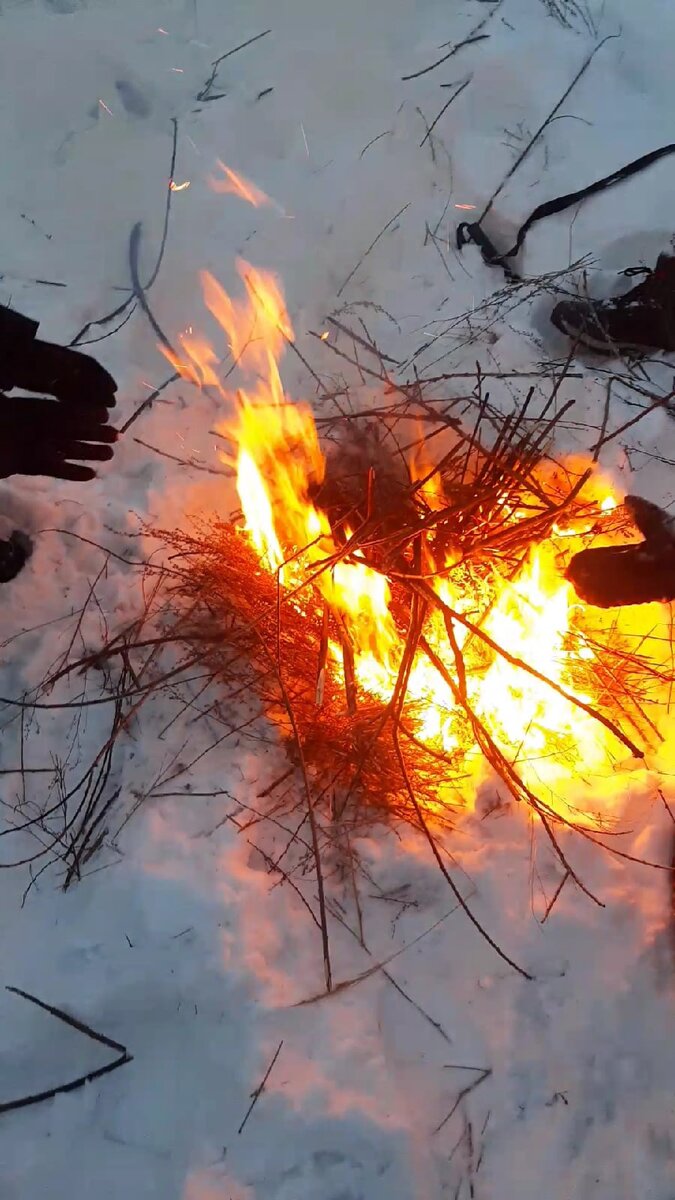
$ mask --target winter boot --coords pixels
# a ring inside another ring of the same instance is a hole
[[[32,553],[33,547],[30,537],[19,531],[13,531],[8,540],[0,539],[0,583],[11,582],[20,572]]]
[[[648,272],[647,278],[622,296],[605,301],[580,299],[560,302],[551,313],[552,324],[582,347],[608,355],[634,354],[649,351],[675,351],[675,257],[664,253],[659,256],[655,268]]]

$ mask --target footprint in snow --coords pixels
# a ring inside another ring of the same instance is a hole
[[[140,87],[126,80],[116,80],[115,87],[121,103],[126,112],[130,115],[141,119],[149,116],[152,110],[150,103]]]

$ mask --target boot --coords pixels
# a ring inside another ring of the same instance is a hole
[[[664,254],[659,255],[655,268],[649,272],[646,279],[622,296],[605,301],[580,299],[560,302],[551,313],[551,321],[558,329],[583,347],[608,355],[643,353],[647,351],[675,351],[675,256]]]
[[[32,553],[33,547],[30,537],[19,531],[13,531],[8,540],[0,539],[0,583],[10,582],[18,575]]]

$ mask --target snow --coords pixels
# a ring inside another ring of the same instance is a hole
[[[320,936],[296,894],[268,874],[263,856],[281,852],[288,834],[266,821],[240,833],[226,817],[257,798],[285,766],[276,744],[243,734],[210,748],[221,732],[176,716],[178,704],[166,699],[145,707],[115,751],[109,787],[120,788],[115,829],[78,884],[64,894],[58,869],[32,881],[22,866],[0,873],[2,982],[35,993],[128,1047],[134,1061],[80,1090],[0,1117],[0,1195],[8,1200],[122,1200],[542,1200],[673,1200],[675,1188],[673,980],[666,875],[573,843],[574,866],[606,907],[597,907],[568,882],[545,924],[542,918],[561,876],[539,834],[513,805],[468,815],[446,843],[455,878],[486,929],[535,980],[524,980],[496,957],[462,913],[422,842],[381,828],[358,846],[373,884],[361,895],[366,950],[358,943],[354,895],[335,864],[328,883],[334,977],[349,981],[388,959],[387,966],[334,996],[302,1004],[323,990]],[[0,299],[40,319],[42,337],[66,341],[125,297],[129,229],[143,221],[143,270],[157,255],[171,150],[171,117],[179,122],[176,182],[166,256],[151,298],[159,322],[172,334],[193,322],[210,327],[198,290],[201,267],[233,288],[237,255],[280,274],[301,350],[328,379],[337,363],[310,335],[339,303],[382,305],[399,324],[369,308],[369,325],[385,352],[415,355],[420,369],[471,370],[477,354],[458,315],[476,309],[486,369],[520,369],[567,352],[539,296],[505,314],[480,307],[504,282],[469,246],[458,260],[452,240],[461,205],[485,206],[521,147],[556,102],[596,41],[612,33],[553,124],[502,193],[489,226],[505,242],[537,203],[586,184],[672,138],[674,9],[659,0],[590,5],[594,36],[577,5],[556,0],[573,28],[564,28],[542,0],[503,0],[484,27],[490,38],[462,49],[440,68],[403,83],[471,33],[490,7],[482,2],[266,0],[4,0],[0,5],[0,70],[6,101],[0,112]],[[91,486],[11,479],[1,487],[0,513],[36,539],[33,559],[6,591],[0,620],[1,769],[34,768],[62,767],[71,784],[99,751],[110,730],[110,706],[25,711],[13,707],[69,650],[93,649],[143,610],[140,562],[148,549],[140,525],[180,523],[197,510],[230,511],[230,481],[186,468],[148,448],[214,465],[213,402],[184,383],[169,387],[123,438],[114,461]],[[534,230],[527,239],[525,271],[535,276],[590,254],[589,287],[609,289],[616,270],[652,260],[672,239],[673,158]],[[97,1068],[108,1051],[5,990],[0,995],[0,1103]],[[93,350],[118,379],[120,424],[170,372],[141,313]],[[651,455],[675,458],[675,426],[658,410],[636,427],[628,451],[617,438],[603,460],[623,486],[667,505],[674,499],[670,474]],[[626,800],[624,851],[664,864],[669,856],[669,816],[637,787]],[[257,210],[206,185],[219,157],[271,195],[276,205]],[[606,379],[583,363],[584,378],[566,383],[582,417],[603,405]],[[2,803],[40,802],[43,775],[5,775]],[[215,57],[269,29],[270,33],[221,64],[217,102],[196,103]],[[308,375],[291,355],[283,374],[291,395],[307,396]],[[2,863],[29,855],[36,847],[21,834],[2,838]],[[438,85],[472,80],[420,146],[449,93]],[[241,1134],[245,1112],[280,1043],[279,1056]],[[616,426],[636,413],[619,390],[611,414]],[[668,363],[648,367],[654,385],[669,389]],[[508,385],[495,383],[494,397],[513,404]],[[479,1081],[437,1133],[462,1090]],[[373,238],[404,209],[357,268]],[[80,628],[77,617],[100,572]],[[438,246],[424,237],[440,221]],[[299,883],[314,904],[311,879]]]

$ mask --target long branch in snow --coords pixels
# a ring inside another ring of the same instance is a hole
[[[0,1104],[0,1114],[26,1107],[51,1099],[60,1094],[71,1092],[133,1060],[125,1046],[104,1034],[99,1033],[79,1019],[23,990],[12,986],[7,986],[6,990],[43,1009],[59,1020],[95,1041],[119,1052],[119,1056],[103,1066],[58,1086],[12,1100]]]

